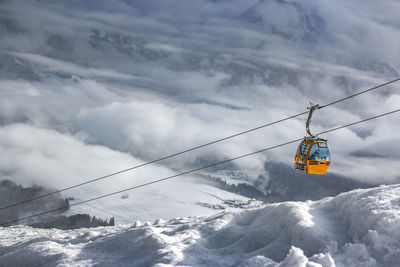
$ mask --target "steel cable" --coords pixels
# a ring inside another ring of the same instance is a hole
[[[139,168],[159,162],[173,157],[193,151],[214,144],[242,135],[276,124],[304,115],[308,113],[308,110],[276,121],[258,126],[226,137],[219,139],[200,145],[169,155],[141,164],[122,170],[115,172],[96,178],[61,189],[19,202],[9,205],[2,207],[0,207],[0,211],[17,206],[40,199],[72,189],[98,181]],[[357,93],[321,106],[320,105],[320,109],[333,105],[353,97],[363,94],[390,84],[399,81],[400,77],[390,81],[368,89],[361,91]]]
[[[93,201],[136,189],[157,183],[175,178],[181,176],[192,173],[226,163],[234,161],[240,159],[263,152],[284,146],[303,140],[303,138],[297,139],[273,146],[243,155],[228,159],[204,166],[180,173],[149,182],[125,189],[103,195],[82,201],[54,209],[24,217],[4,223],[0,224],[0,226],[4,226],[20,221],[36,217],[54,212]],[[341,126],[337,127],[318,133],[317,135],[331,132],[348,127],[368,121],[392,114],[400,111],[400,109],[392,111],[375,116],[365,119]]]

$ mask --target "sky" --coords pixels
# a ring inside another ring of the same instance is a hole
[[[322,105],[400,76],[400,33],[399,20],[400,4],[393,0],[379,1],[334,1],[232,0],[104,1],[83,1],[27,0],[15,1],[0,2],[0,154],[0,178],[13,180],[25,185],[38,184],[59,188],[129,167],[305,111],[309,101]],[[400,136],[399,114],[394,114],[361,125],[326,134],[332,156],[332,163],[329,172],[376,184],[399,182]],[[145,181],[243,154],[303,137],[305,133],[305,116],[295,119],[180,156],[136,172],[134,181]],[[314,113],[311,131],[318,132],[400,108],[400,85],[394,84]],[[293,165],[295,144],[234,162],[219,168],[240,173],[251,182],[261,175],[268,179],[265,163],[271,161]],[[107,190],[133,184],[132,174],[119,176],[111,183],[105,183],[96,190]]]

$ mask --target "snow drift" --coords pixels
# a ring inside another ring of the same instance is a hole
[[[0,229],[0,265],[9,266],[86,266],[90,265],[103,266],[117,265],[122,266],[163,266],[167,265],[182,266],[373,266],[396,266],[400,261],[400,184],[369,189],[356,190],[333,197],[313,202],[288,202],[267,205],[261,208],[234,213],[224,212],[208,217],[173,218],[167,222],[160,219],[153,223],[145,222],[138,222],[128,225],[73,230],[39,229],[21,226]]]

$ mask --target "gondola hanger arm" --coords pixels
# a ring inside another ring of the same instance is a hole
[[[322,108],[317,104],[315,106],[310,100],[310,106],[306,108],[310,110],[309,113],[306,124],[306,130],[308,134],[312,137],[316,137],[316,135],[312,134],[310,131],[309,126],[311,122],[311,120],[314,110]]]

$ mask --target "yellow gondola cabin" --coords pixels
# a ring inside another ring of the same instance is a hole
[[[311,122],[313,111],[321,107],[318,105],[314,105],[310,102],[311,106],[307,108],[310,109],[309,115],[306,124],[306,130],[309,136],[304,137],[297,150],[295,156],[295,168],[304,172],[312,174],[325,174],[328,169],[330,165],[330,154],[327,143],[327,140],[318,137],[310,132],[309,126]]]
[[[326,140],[318,138],[317,139],[311,138],[306,137],[300,144],[297,150],[295,157],[295,168],[306,172],[312,174],[324,174],[330,166],[330,155]]]

